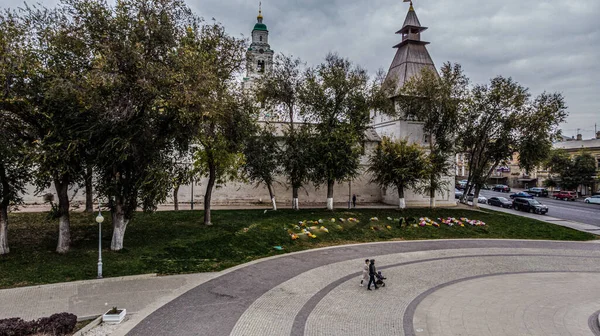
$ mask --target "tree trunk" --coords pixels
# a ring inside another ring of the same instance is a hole
[[[213,162],[211,157],[209,155],[209,177],[206,191],[204,199],[204,225],[212,225],[211,220],[211,209],[210,205],[212,193],[216,178],[216,168]]]
[[[93,211],[93,188],[92,184],[93,170],[91,165],[87,165],[86,167],[85,182],[85,189],[86,199],[85,208],[85,212],[92,213]]]
[[[113,229],[113,233],[111,243],[111,251],[117,251],[122,250],[124,245],[124,237],[127,225],[128,225],[129,219],[125,218],[125,213],[123,207],[123,201],[117,197],[115,201],[114,208],[112,212]]]
[[[294,187],[292,189],[293,194],[292,209],[297,210],[299,210],[298,191],[298,189],[300,188]]]
[[[10,251],[8,244],[8,202],[2,202],[0,205],[0,255],[8,254]]]
[[[268,192],[269,190],[270,197],[272,204],[274,212],[275,211],[277,210],[277,207],[275,198],[272,186],[271,184],[267,184]]]
[[[2,192],[3,192],[1,196],[2,202],[0,202],[0,255],[8,254],[10,250],[8,244],[8,209],[10,202],[10,185],[8,182],[8,178],[5,167],[0,160],[0,181],[2,185]]]
[[[473,199],[472,203],[472,207],[476,209],[480,208],[479,207],[478,199],[480,191],[480,188],[476,187],[475,190]]]
[[[435,189],[432,188],[431,192],[430,190],[430,206],[431,208],[435,208],[436,206],[436,194]]]
[[[177,211],[179,210],[178,201],[178,192],[180,187],[181,186],[177,185],[174,187],[173,196],[174,206],[174,210]]]
[[[333,180],[329,180],[327,184],[327,208],[328,210],[332,210],[334,209],[333,200],[333,194],[334,182]]]
[[[401,186],[397,186],[399,198],[399,203],[398,203],[400,211],[406,208],[404,192],[404,188]]]
[[[56,252],[61,253],[65,253],[69,251],[70,243],[70,227],[69,206],[68,187],[68,183],[65,178],[61,179],[55,178],[54,182],[58,197],[59,232],[58,242]]]

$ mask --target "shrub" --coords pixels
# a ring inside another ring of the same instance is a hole
[[[77,318],[75,315],[68,313],[61,313],[59,314],[54,314],[49,317],[40,318],[39,320],[25,321],[20,318],[12,318],[0,320],[0,336],[25,336],[39,333],[59,336],[68,334],[73,332],[77,322]]]
[[[53,335],[64,335],[72,332],[76,326],[77,320],[77,316],[73,314],[64,312],[58,314],[54,314],[49,317],[41,318],[37,321],[37,333],[47,333]]]
[[[25,321],[20,318],[9,318],[0,320],[0,336],[15,336],[30,335],[34,333],[36,325],[35,321]]]

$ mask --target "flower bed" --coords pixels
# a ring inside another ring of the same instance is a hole
[[[480,220],[474,220],[463,217],[459,219],[453,217],[443,218],[439,218],[435,221],[427,217],[421,217],[417,219],[411,217],[407,218],[401,217],[397,218],[387,217],[387,221],[392,223],[384,223],[379,225],[375,224],[381,222],[378,217],[370,217],[371,224],[370,229],[374,231],[391,230],[395,228],[410,227],[427,227],[429,226],[438,228],[444,225],[451,227],[465,227],[465,225],[476,226],[485,226],[486,224]],[[326,223],[322,218],[318,220],[307,220],[299,221],[298,224],[289,225],[284,228],[287,232],[292,240],[297,240],[303,238],[309,238],[314,239],[318,237],[316,233],[329,233],[329,229],[321,224]],[[353,218],[330,218],[327,222],[334,223],[338,223],[334,226],[334,230],[342,231],[352,228],[355,224],[360,223],[360,220]]]

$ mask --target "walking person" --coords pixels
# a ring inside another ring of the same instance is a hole
[[[353,208],[356,208],[356,198],[357,200],[356,194],[353,194],[352,198]]]
[[[368,290],[372,290],[370,289],[372,282],[375,288],[376,289],[378,289],[379,288],[376,283],[375,277],[377,273],[377,271],[375,265],[375,260],[373,259],[370,260],[369,269],[369,281],[367,287]]]
[[[360,286],[362,287],[364,286],[364,282],[368,280],[369,276],[369,266],[370,262],[369,259],[365,259],[365,264],[363,268],[361,281],[360,282]]]

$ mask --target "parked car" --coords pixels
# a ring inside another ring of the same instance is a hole
[[[488,199],[487,204],[495,206],[499,206],[505,208],[512,208],[512,202],[509,200],[503,197],[492,197]]]
[[[554,194],[553,197],[558,200],[558,199],[565,200],[575,201],[577,197],[577,193],[573,191],[561,191],[559,192]]]
[[[528,198],[533,199],[534,197],[534,196],[528,193],[524,192],[518,192],[510,195],[508,196],[512,199],[519,198]]]
[[[486,204],[487,202],[487,198],[483,196],[478,196],[478,203]],[[467,197],[467,201],[471,201],[471,203],[474,199],[474,195],[473,193],[469,193]]]
[[[509,187],[505,185],[497,185],[492,188],[493,191],[505,192],[509,192],[511,191],[510,187]]]
[[[517,198],[513,200],[513,209],[522,211],[531,212],[538,214],[546,214],[548,211],[548,207],[542,204],[538,201],[534,199]]]
[[[589,203],[600,204],[600,195],[595,195],[590,197],[589,197],[584,200],[585,203]]]
[[[455,188],[455,199],[460,199],[462,197],[463,193],[462,191]]]
[[[537,197],[547,197],[548,195],[549,194],[547,189],[545,188],[538,187],[534,187],[526,190],[526,192]]]

